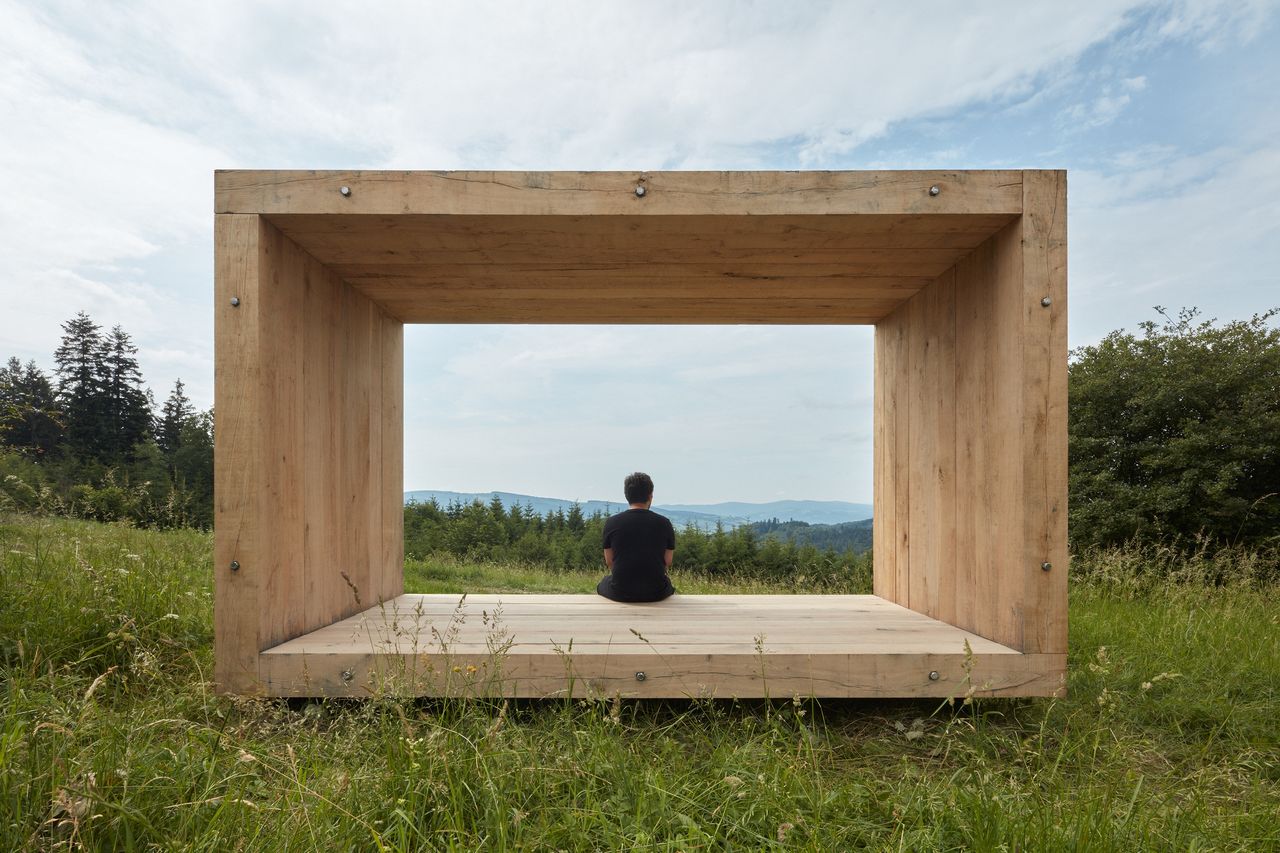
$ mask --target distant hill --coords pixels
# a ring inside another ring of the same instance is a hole
[[[812,524],[839,524],[872,518],[872,505],[838,501],[782,500],[764,503],[728,502],[704,505],[664,505],[665,508],[680,511],[692,511],[755,522],[777,519],[781,521],[800,521]]]
[[[549,512],[561,511],[568,512],[575,502],[570,500],[501,492],[463,493],[438,490],[417,490],[405,492],[405,502],[417,501],[425,503],[433,498],[443,507],[453,502],[468,504],[475,499],[487,504],[496,494],[507,508],[513,505],[531,506],[535,513],[544,516]],[[693,511],[669,510],[655,505],[654,510],[668,517],[678,529],[690,524],[701,529],[712,529],[718,522],[730,527],[745,523],[745,519],[736,519],[731,523],[717,515]],[[626,509],[627,504],[620,501],[611,502],[595,500],[577,501],[583,513],[588,517],[598,512],[608,516]]]
[[[695,504],[656,505],[654,510],[670,518],[678,528],[690,524],[705,529],[713,528],[718,521],[728,529],[748,523],[771,520],[806,522],[810,524],[836,524],[869,519],[872,513],[871,505],[837,501],[786,500],[764,503],[728,502],[707,505]],[[474,499],[486,503],[496,494],[508,508],[514,504],[531,507],[540,515],[559,510],[568,511],[575,501],[497,491],[477,493],[465,493],[437,490],[417,490],[404,493],[406,503],[414,500],[426,502],[433,498],[443,507],[453,502],[471,503]],[[597,511],[611,515],[626,508],[626,504],[620,501],[585,500],[577,503],[588,517]]]

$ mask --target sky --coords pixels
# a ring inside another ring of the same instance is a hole
[[[1280,33],[1276,2],[1106,2],[1046,3],[561,2],[557,3],[23,2],[0,1],[0,345],[0,352],[50,368],[62,323],[82,309],[106,328],[119,324],[134,337],[146,381],[161,401],[179,377],[198,407],[213,405],[212,288],[212,172],[218,168],[642,170],[728,169],[1066,168],[1069,176],[1069,340],[1075,348],[1186,305],[1226,321],[1280,306]],[[573,499],[617,499],[624,474],[639,468],[655,477],[658,503],[827,499],[871,501],[871,329],[864,327],[416,326],[406,329],[406,489],[503,490]]]

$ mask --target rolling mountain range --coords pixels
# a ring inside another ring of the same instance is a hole
[[[764,503],[726,502],[711,504],[685,504],[655,505],[652,509],[670,518],[678,528],[690,524],[703,529],[713,528],[718,522],[729,528],[750,523],[775,519],[782,521],[800,521],[812,524],[838,524],[869,519],[872,514],[872,505],[838,501],[784,500]],[[426,502],[434,498],[442,507],[454,502],[469,503],[476,499],[487,504],[496,494],[508,508],[513,505],[530,506],[540,515],[559,510],[568,512],[575,501],[496,491],[492,492],[470,493],[436,490],[414,490],[405,493],[405,502]],[[577,502],[584,514],[589,516],[598,511],[607,515],[621,511],[627,507],[623,501],[586,500]]]

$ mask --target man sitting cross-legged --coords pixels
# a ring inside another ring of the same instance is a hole
[[[666,598],[676,592],[665,570],[672,565],[675,543],[674,529],[669,519],[651,511],[654,486],[648,474],[637,472],[628,476],[624,483],[624,493],[629,505],[628,509],[609,518],[606,522],[603,535],[604,559],[611,572],[598,583],[597,592],[604,597],[621,602],[655,602]]]

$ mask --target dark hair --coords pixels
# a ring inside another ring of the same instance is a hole
[[[626,477],[624,483],[624,494],[629,504],[645,503],[652,498],[654,487],[653,481],[647,474],[640,472],[635,472]]]

